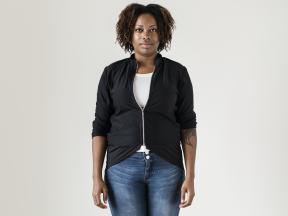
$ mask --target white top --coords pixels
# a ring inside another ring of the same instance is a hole
[[[145,106],[149,96],[151,79],[153,74],[153,72],[148,73],[142,74],[136,72],[134,80],[133,87],[134,96],[138,104],[142,107],[144,107]]]
[[[135,99],[140,106],[143,107],[146,105],[149,95],[150,89],[151,79],[154,72],[149,72],[151,73],[146,73],[140,74],[142,73],[136,73],[135,76],[133,84],[133,90]],[[147,146],[142,145],[140,149],[136,152],[144,152],[148,150],[146,147]]]

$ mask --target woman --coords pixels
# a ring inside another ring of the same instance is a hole
[[[195,194],[194,187],[194,166],[196,150],[196,115],[193,109],[193,89],[187,69],[182,64],[162,56],[159,51],[166,49],[171,42],[174,21],[168,10],[161,6],[156,4],[143,5],[134,3],[129,5],[121,12],[117,25],[117,40],[126,52],[134,52],[130,57],[116,61],[105,67],[100,79],[98,86],[96,108],[92,134],[93,168],[93,196],[95,205],[101,208],[108,208],[100,199],[102,192],[104,202],[108,203],[113,216],[139,216],[143,215],[172,216],[179,215],[179,209],[190,205]],[[104,181],[102,177],[102,168],[106,150],[107,150],[107,158]],[[180,141],[184,153],[186,169],[186,176],[182,160]]]

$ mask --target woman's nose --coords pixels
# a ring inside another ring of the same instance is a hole
[[[150,35],[149,30],[147,33],[147,31],[143,33],[143,37],[146,38],[148,38]]]

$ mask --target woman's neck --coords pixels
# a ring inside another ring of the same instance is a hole
[[[137,62],[139,66],[139,67],[150,68],[154,66],[155,64],[155,60],[157,53],[155,53],[149,56],[145,56],[135,52],[135,57]]]

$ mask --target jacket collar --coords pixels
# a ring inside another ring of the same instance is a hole
[[[164,58],[162,56],[158,51],[157,54],[155,58],[155,67],[154,72],[152,76],[151,81],[150,91],[152,91],[153,88],[155,84],[155,80],[157,79],[158,74],[162,72],[163,70],[163,60]],[[131,92],[133,92],[133,80],[135,76],[138,65],[135,57],[135,53],[134,53],[130,55],[130,58],[128,58],[129,62],[129,77],[130,83],[129,87]],[[147,104],[146,105],[147,107]]]

